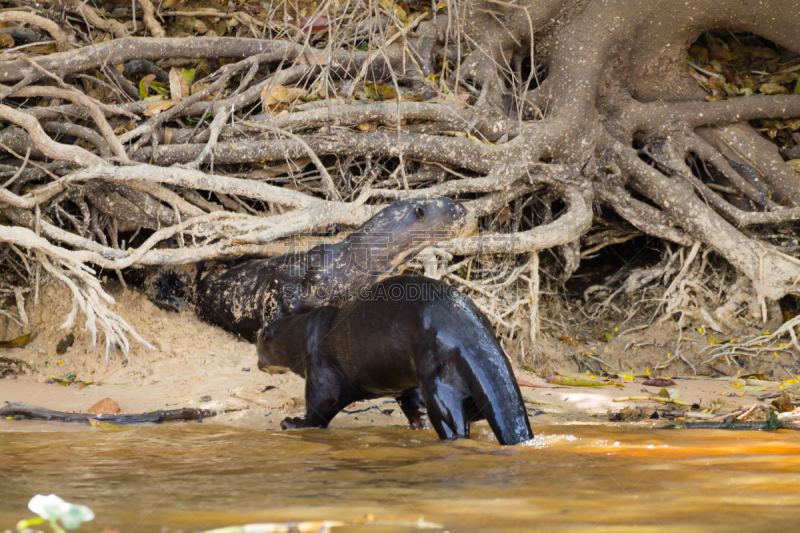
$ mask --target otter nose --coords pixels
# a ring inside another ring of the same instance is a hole
[[[466,208],[460,203],[456,203],[456,210],[458,213],[458,214],[462,216],[466,214],[467,212]]]

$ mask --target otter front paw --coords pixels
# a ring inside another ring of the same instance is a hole
[[[302,428],[306,427],[304,418],[296,417],[292,418],[288,417],[282,421],[280,425],[283,430],[289,429],[293,429]]]

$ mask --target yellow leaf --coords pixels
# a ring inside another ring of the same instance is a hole
[[[564,376],[552,376],[546,380],[550,383],[558,385],[580,387],[602,387],[604,384],[592,379],[578,377]]]
[[[0,341],[0,348],[12,348],[22,346],[28,343],[31,337],[31,332],[7,341]]]
[[[125,426],[112,424],[98,420],[93,418],[88,418],[89,422],[91,426],[96,427],[107,429],[118,430],[116,431],[123,430],[129,430],[134,428],[130,426]]]

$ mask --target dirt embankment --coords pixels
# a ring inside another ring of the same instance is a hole
[[[87,411],[95,402],[108,396],[120,404],[123,414],[187,406],[226,411],[213,422],[275,429],[283,417],[303,413],[304,380],[294,375],[268,375],[257,370],[255,347],[220,329],[201,322],[191,313],[175,313],[159,309],[135,290],[126,289],[109,280],[106,284],[117,302],[112,308],[157,349],[151,350],[134,342],[130,352],[131,362],[123,366],[121,353],[110,353],[106,364],[103,338],[98,339],[98,346],[91,350],[91,337],[80,326],[73,328],[74,344],[61,355],[55,349],[68,332],[58,329],[71,309],[70,293],[57,283],[41,286],[38,306],[30,296],[26,305],[30,326],[20,326],[4,316],[0,322],[0,338],[9,340],[31,331],[33,339],[23,347],[5,350],[0,355],[25,361],[29,366],[25,373],[0,379],[0,403],[19,401],[63,411]],[[560,339],[543,338],[535,362],[538,370],[570,372],[592,368],[599,370],[608,365],[620,371],[645,372],[668,358],[675,341],[675,332],[664,326],[654,329],[623,334],[606,342],[579,342],[575,345]],[[555,385],[526,370],[516,369],[517,377],[528,385],[521,387],[535,421],[608,420],[607,412],[635,405],[645,406],[648,413],[664,405],[654,401],[614,402],[614,398],[645,396],[642,377],[620,377],[616,386],[574,387]],[[675,388],[685,402],[733,408],[753,404],[759,391],[737,390],[729,380],[676,379]],[[333,425],[405,425],[405,420],[395,402],[389,399],[357,403],[335,419]],[[703,348],[706,336],[694,330],[683,339],[688,354]],[[687,374],[686,367],[675,364],[665,374]],[[67,386],[54,382],[53,378],[74,382]],[[734,374],[734,370],[723,366],[721,371]],[[514,358],[518,360],[513,347],[508,348]],[[649,387],[651,393],[658,393],[658,388]]]

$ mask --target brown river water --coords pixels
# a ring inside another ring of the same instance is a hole
[[[784,431],[665,430],[646,426],[618,426],[577,424],[533,425],[537,438],[529,446],[499,447],[484,424],[473,426],[474,439],[442,444],[432,431],[387,427],[276,432],[190,422],[117,430],[38,422],[0,421],[0,531],[13,528],[18,519],[32,517],[26,506],[32,495],[55,493],[69,501],[89,505],[96,513],[95,521],[82,525],[79,531],[191,532],[238,524],[314,520],[341,520],[352,524],[331,531],[396,532],[421,531],[417,520],[437,523],[450,531],[591,531],[595,532],[726,531],[798,531],[800,520],[800,432]]]

